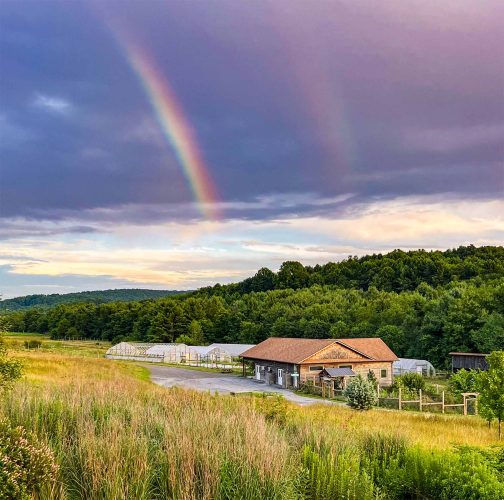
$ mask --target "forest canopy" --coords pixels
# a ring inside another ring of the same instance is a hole
[[[196,343],[226,342],[257,343],[270,336],[315,338],[382,337],[399,357],[426,358],[438,367],[448,366],[448,353],[452,351],[487,352],[504,349],[504,247],[469,247],[444,252],[400,251],[360,258],[351,257],[342,262],[309,267],[294,261],[285,262],[277,273],[263,268],[253,277],[236,284],[209,287],[187,294],[153,300],[99,304],[88,303],[59,305],[49,309],[31,309],[2,317],[10,330],[48,333],[54,338],[85,338],[115,341],[126,340],[157,342],[174,342],[180,337]]]

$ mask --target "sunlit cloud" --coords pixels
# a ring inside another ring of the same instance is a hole
[[[77,220],[39,223],[39,236],[5,239],[0,256],[0,265],[8,265],[11,274],[31,276],[57,276],[74,275],[118,280],[135,285],[190,289],[219,282],[224,283],[243,279],[265,265],[276,270],[284,260],[297,260],[309,265],[342,260],[345,256],[388,251],[394,248],[446,249],[463,244],[502,244],[504,240],[504,201],[456,200],[436,197],[408,197],[379,201],[369,204],[348,206],[344,212],[332,215],[272,219],[259,222],[238,219],[225,221],[202,221],[189,224],[170,221],[157,221],[150,224],[110,224],[95,233],[79,234],[72,232],[82,221]],[[58,231],[62,234],[57,240],[47,237],[43,231]]]
[[[64,115],[69,113],[72,109],[71,103],[67,100],[63,98],[55,96],[44,95],[39,93],[35,97],[33,101],[33,105],[38,108],[46,110],[55,113]]]

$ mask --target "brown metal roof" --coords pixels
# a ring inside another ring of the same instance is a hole
[[[381,338],[352,338],[350,339],[336,339],[337,342],[354,350],[373,360],[382,361],[395,361],[399,359]]]
[[[297,364],[328,346],[336,342],[334,339],[315,339],[293,338],[283,338],[271,337],[252,348],[242,353],[242,357],[255,359],[276,361]]]
[[[489,355],[490,354],[477,353],[473,353],[455,352],[450,352],[449,355],[456,356],[480,356],[485,357]]]
[[[370,360],[381,361],[394,361],[398,359],[396,356],[380,338],[324,339],[284,338],[271,337],[243,353],[242,357],[246,358],[299,364],[329,346],[338,343],[362,355]],[[351,360],[354,362],[364,361],[361,359]],[[344,362],[350,361],[345,359]]]

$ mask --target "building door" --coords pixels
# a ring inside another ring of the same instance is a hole
[[[255,376],[256,380],[261,380],[261,366],[257,364],[255,366]]]
[[[283,380],[284,370],[282,369],[277,369],[277,384],[283,386]]]

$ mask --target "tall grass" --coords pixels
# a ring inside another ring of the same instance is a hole
[[[314,407],[301,409],[276,398],[218,396],[175,389],[163,389],[140,379],[145,375],[132,365],[97,359],[69,357],[48,353],[26,353],[27,379],[4,398],[0,412],[14,425],[22,425],[51,447],[59,466],[58,481],[48,486],[45,498],[136,499],[288,499],[457,498],[456,484],[463,480],[464,498],[504,498],[500,482],[503,478],[496,452],[454,448],[445,441],[427,439],[424,416],[406,415],[410,428],[390,429],[394,426],[385,422],[397,418],[393,412],[374,412],[363,414],[341,408]],[[460,425],[461,432],[474,431],[476,436],[470,440],[459,434],[458,444],[489,444],[491,433],[485,434],[475,419],[448,419],[429,420],[432,434]],[[417,439],[410,439],[418,429]]]

